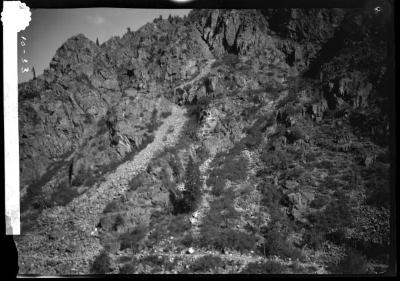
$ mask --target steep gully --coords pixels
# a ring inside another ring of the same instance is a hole
[[[129,180],[146,169],[150,160],[167,147],[176,144],[186,120],[184,109],[174,106],[171,115],[165,119],[157,131],[153,142],[149,144],[146,148],[138,153],[133,160],[122,164],[97,187],[92,189],[76,198],[66,206],[60,206],[50,209],[44,210],[37,223],[43,227],[34,229],[29,233],[23,235],[16,240],[17,246],[24,255],[19,256],[20,268],[26,268],[31,263],[42,263],[51,260],[58,269],[68,267],[72,273],[90,273],[90,263],[102,250],[99,238],[91,235],[102,211],[111,200],[120,196],[129,189]],[[48,234],[59,229],[64,234],[52,243],[53,248],[46,249],[49,255],[38,258],[36,249],[43,251],[43,247],[48,245]],[[209,73],[214,60],[210,60],[198,75],[191,80],[183,83],[176,88],[181,88],[197,81]],[[73,253],[63,250],[61,246],[57,248],[57,244],[64,244],[66,242],[80,245]],[[170,127],[174,128],[173,133],[167,133]],[[28,245],[28,249],[22,249]]]

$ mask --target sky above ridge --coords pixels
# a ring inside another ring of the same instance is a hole
[[[190,9],[133,9],[111,8],[83,8],[81,9],[31,9],[32,14],[32,18],[29,26],[18,34],[18,81],[21,82],[27,81],[33,78],[32,67],[35,68],[36,76],[42,74],[44,69],[48,68],[49,64],[57,49],[69,38],[80,33],[84,34],[88,38],[95,42],[97,37],[100,44],[114,36],[121,36],[126,33],[128,26],[133,32],[137,29],[161,15],[164,19],[171,15],[183,16],[189,13]]]

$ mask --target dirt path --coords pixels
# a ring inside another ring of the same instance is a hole
[[[148,256],[154,255],[160,257],[165,257],[171,260],[176,260],[176,259],[184,261],[186,265],[193,263],[195,263],[197,259],[202,258],[208,256],[213,256],[219,258],[226,263],[233,262],[240,263],[240,267],[236,270],[239,272],[243,270],[249,263],[262,263],[266,261],[273,261],[278,262],[285,267],[291,267],[295,262],[297,267],[308,268],[313,268],[315,269],[310,271],[310,274],[327,274],[326,270],[318,264],[307,262],[303,262],[291,260],[283,260],[279,258],[275,257],[266,259],[264,257],[255,255],[234,253],[225,254],[217,253],[209,251],[199,251],[192,254],[178,253],[159,253],[157,252],[145,254],[135,254],[134,259],[139,261]],[[22,256],[25,257],[33,258],[37,261],[58,262],[67,262],[69,259],[45,257],[37,255],[26,256],[24,255]],[[224,271],[218,273],[232,273],[224,270]],[[176,268],[182,270],[183,268],[181,265]]]

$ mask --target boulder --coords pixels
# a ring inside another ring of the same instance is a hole
[[[49,234],[49,239],[52,240],[58,240],[62,238],[63,236],[63,232],[60,230],[57,229],[52,231]]]
[[[284,185],[285,187],[286,188],[290,190],[297,188],[299,185],[299,183],[297,181],[293,180],[286,180]]]
[[[363,162],[366,167],[370,167],[374,162],[376,158],[376,155],[369,155],[365,156],[365,157]]]

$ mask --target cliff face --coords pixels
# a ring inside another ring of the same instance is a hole
[[[58,158],[76,148],[84,130],[83,124],[90,119],[98,120],[106,114],[108,108],[118,101],[126,89],[132,88],[138,91],[147,91],[155,89],[169,89],[198,73],[207,59],[220,58],[227,54],[233,54],[248,60],[253,60],[255,64],[279,66],[286,69],[281,73],[284,79],[288,72],[297,73],[306,69],[313,60],[317,60],[318,71],[326,84],[333,83],[349,103],[365,105],[371,86],[367,83],[372,77],[377,86],[383,78],[385,50],[381,29],[383,25],[377,26],[370,15],[364,15],[360,12],[353,12],[345,18],[346,11],[339,9],[274,9],[261,11],[253,10],[197,10],[192,12],[186,22],[179,18],[157,21],[148,24],[135,32],[128,31],[122,38],[112,38],[99,47],[81,34],[71,38],[59,48],[45,73],[37,79],[20,85],[21,109],[21,140],[28,139],[22,152],[21,158],[23,165],[33,161],[28,159],[27,155],[42,157],[43,164],[24,170],[22,178],[25,184],[25,177],[30,180],[41,176],[51,159]],[[381,38],[376,46],[374,35],[363,36],[370,29]],[[29,135],[34,127],[38,132],[31,142]],[[345,94],[359,92],[360,100],[353,94]],[[358,51],[354,52],[355,44],[359,45]],[[42,123],[36,128],[33,122]],[[321,60],[325,57],[329,57],[326,62]],[[48,134],[45,140],[39,140]],[[362,66],[365,61],[369,65]],[[37,154],[39,148],[42,152]]]
[[[98,219],[102,245],[112,257],[111,270],[130,273],[147,270],[130,268],[116,257],[125,254],[133,234],[139,242],[143,252],[149,251],[151,243],[169,251],[181,250],[182,245],[204,248],[209,244],[213,251],[253,249],[256,253],[264,246],[264,254],[303,258],[304,271],[311,270],[310,262],[320,259],[325,271],[328,263],[335,263],[350,241],[369,249],[377,245],[382,248],[379,259],[384,259],[388,243],[388,157],[389,117],[387,111],[391,99],[384,90],[387,83],[386,49],[388,45],[385,35],[387,24],[381,15],[368,10],[322,9],[270,9],[266,10],[193,10],[187,18],[156,19],[134,32],[129,31],[121,37],[114,37],[99,46],[81,34],[68,39],[58,50],[44,73],[33,80],[19,85],[20,151],[23,224],[28,228],[33,217],[41,218],[42,209],[50,212],[58,206],[65,206],[86,192],[107,184],[108,175],[113,175],[120,164],[133,159],[157,138],[158,129],[177,107],[186,108],[188,120],[178,144],[153,159],[147,169],[132,179],[130,191],[120,198],[116,198]],[[184,188],[195,186],[193,166],[200,165],[199,173],[202,183],[199,201]],[[176,219],[181,225],[167,225],[176,239],[174,243],[159,233],[166,221]],[[248,262],[231,268],[233,272],[259,269],[250,267],[243,269]],[[197,201],[196,209],[187,213],[185,203]],[[368,217],[382,220],[373,230]],[[269,254],[265,251],[266,244],[279,244],[281,248],[269,248]],[[219,211],[233,215],[215,222],[221,215]],[[320,257],[321,243],[330,248]],[[256,209],[258,218],[262,217],[264,229],[255,220]],[[383,209],[378,208],[373,196],[378,196]],[[36,272],[50,270],[48,266],[42,265]],[[350,221],[345,214],[353,212],[355,219]],[[227,237],[231,238],[209,241],[210,237]],[[237,245],[220,245],[224,239]],[[373,184],[378,181],[382,188],[380,192]],[[287,236],[272,235],[276,231]],[[334,215],[335,210],[341,210],[342,214]],[[215,204],[220,200],[225,206]]]

